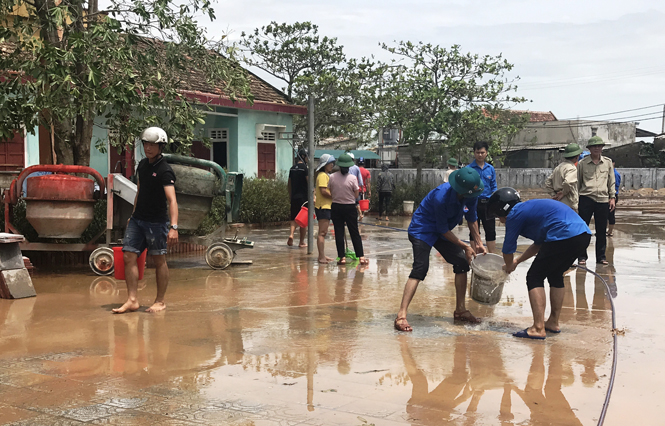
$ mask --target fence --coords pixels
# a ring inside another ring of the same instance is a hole
[[[552,169],[542,168],[502,168],[496,170],[498,187],[510,186],[518,189],[543,188],[547,177],[552,173]],[[622,178],[621,187],[627,190],[645,188],[660,189],[665,187],[665,169],[657,168],[623,168],[618,170]],[[429,186],[435,186],[443,182],[444,169],[422,169],[422,182]],[[416,169],[389,169],[396,179],[397,184],[411,184],[415,181]],[[376,177],[380,171],[379,169],[370,169],[372,176],[372,182],[375,182]]]

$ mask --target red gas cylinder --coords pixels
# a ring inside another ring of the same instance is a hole
[[[93,220],[94,214],[93,206],[94,180],[75,176],[60,174],[34,176],[26,179],[27,188],[26,195],[26,218],[42,238],[79,238],[83,232]]]

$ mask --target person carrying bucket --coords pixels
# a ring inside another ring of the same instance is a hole
[[[514,188],[499,188],[493,193],[488,202],[488,213],[499,217],[500,222],[505,224],[505,237],[502,251],[505,264],[503,267],[506,273],[511,273],[521,263],[535,255],[536,257],[527,273],[526,281],[533,317],[533,325],[512,335],[518,338],[546,339],[546,332],[560,333],[559,320],[564,297],[564,274],[574,262],[580,252],[586,250],[590,242],[591,232],[584,220],[570,207],[558,201],[550,199],[535,199],[521,202],[519,194]],[[517,240],[520,235],[535,241],[515,260],[514,255],[517,249]],[[545,322],[546,294],[544,288],[545,277],[550,285],[550,300],[551,310],[550,317]]]
[[[371,197],[371,175],[370,171],[365,168],[365,162],[364,157],[360,157],[358,161],[358,166],[362,179],[362,185],[360,185],[360,200],[366,200],[365,205],[367,207],[360,206],[361,212],[367,211],[369,207],[369,201]],[[363,204],[362,202],[358,205]]]
[[[128,299],[121,307],[111,310],[118,314],[139,310],[140,305],[137,296],[139,271],[137,263],[138,256],[146,249],[155,264],[156,272],[157,294],[155,301],[145,312],[156,312],[164,310],[166,306],[164,301],[169,279],[169,274],[166,261],[167,245],[178,244],[178,209],[175,191],[175,175],[170,165],[164,160],[162,153],[164,146],[169,143],[167,134],[163,129],[156,127],[149,127],[142,132],[141,139],[146,158],[140,161],[137,168],[138,181],[133,213],[128,222],[123,242],[123,258],[125,269],[125,277],[128,293]]]
[[[354,164],[353,159],[347,154],[342,154],[336,163],[341,169],[331,175],[328,184],[328,188],[332,196],[331,215],[334,226],[336,245],[338,257],[338,265],[346,265],[345,234],[344,225],[348,226],[356,257],[360,260],[360,264],[368,264],[368,260],[364,256],[363,246],[358,227],[358,221],[356,213],[356,202],[359,192],[359,187],[357,179],[349,170]]]
[[[355,163],[355,158],[353,153],[349,152],[346,153],[354,163],[349,169],[349,173],[356,177],[358,183],[359,189],[359,193],[356,198],[356,207],[359,221],[363,221],[364,215],[359,203],[360,199],[360,190],[364,185],[364,179],[361,173],[360,169]]]
[[[433,190],[425,197],[414,214],[408,229],[408,237],[413,249],[413,266],[404,290],[403,296],[394,326],[399,331],[413,331],[406,318],[409,304],[413,298],[419,283],[425,279],[429,268],[429,257],[433,246],[448,263],[452,264],[455,275],[456,305],[453,315],[455,322],[479,323],[480,319],[476,318],[465,306],[465,296],[467,285],[467,274],[470,269],[470,264],[477,254],[485,252],[478,229],[477,198],[485,189],[477,171],[468,167],[452,172],[448,183],[444,183]],[[459,239],[452,231],[459,223],[463,215],[466,217],[472,238],[470,245]],[[464,213],[464,207],[468,207],[468,212]]]
[[[327,234],[331,217],[332,197],[328,187],[328,183],[330,179],[329,175],[334,167],[335,159],[333,155],[328,154],[324,154],[320,157],[319,164],[316,169],[315,190],[315,211],[318,222],[318,234],[317,238],[318,260],[319,263],[326,264],[333,260],[325,255],[325,238]]]

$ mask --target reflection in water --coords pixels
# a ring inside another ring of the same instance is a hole
[[[489,360],[476,352],[472,358],[469,339],[464,336],[455,336],[452,372],[436,387],[430,392],[428,380],[423,371],[418,368],[414,359],[409,343],[408,337],[400,334],[399,338],[402,357],[407,373],[413,386],[411,396],[407,404],[406,410],[411,419],[417,420],[417,424],[438,425],[448,421],[454,420],[457,414],[457,407],[466,401],[471,400],[465,412],[470,415],[476,411],[481,398],[486,390],[504,388],[503,395],[499,409],[501,421],[508,421],[512,419],[510,393],[509,385],[513,382],[506,374],[498,346],[494,343],[484,353],[493,358]]]
[[[495,340],[484,341],[482,353],[472,350],[472,344],[467,336],[455,336],[452,371],[432,391],[425,373],[417,366],[412,353],[409,337],[398,335],[403,362],[412,386],[411,398],[407,402],[406,410],[415,425],[437,425],[450,423],[474,425],[479,418],[476,414],[483,395],[490,390],[502,390],[501,398],[497,408],[495,399],[490,398],[485,406],[498,411],[498,416],[489,412],[489,418],[498,418],[502,425],[514,424],[512,396],[513,392],[528,406],[530,421],[523,424],[543,424],[582,425],[562,392],[562,387],[573,385],[574,374],[570,359],[564,358],[565,346],[558,344],[547,345],[539,344],[529,346],[533,353],[531,364],[526,381],[522,388],[514,384],[514,380],[507,374],[500,349]],[[584,359],[585,372],[581,375],[585,386],[593,386],[598,380],[595,370],[595,359]],[[548,365],[544,356],[549,349]]]
[[[546,379],[544,355],[546,349],[546,345],[533,345],[533,358],[524,389],[514,388],[515,393],[522,399],[530,411],[531,424],[547,424],[582,425],[562,392],[563,366],[562,346],[555,344],[549,347],[550,353]]]

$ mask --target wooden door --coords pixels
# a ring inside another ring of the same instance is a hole
[[[263,178],[274,178],[276,173],[275,148],[275,144],[269,143],[258,143],[258,177]]]
[[[22,131],[17,131],[11,139],[0,141],[0,171],[15,171],[23,169],[25,165],[25,139]]]

